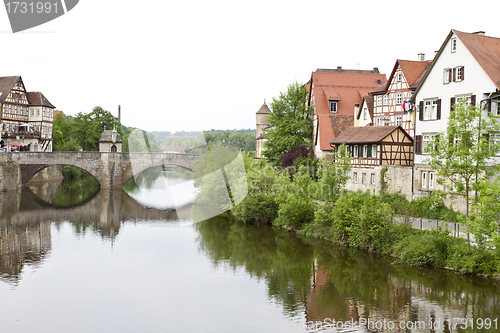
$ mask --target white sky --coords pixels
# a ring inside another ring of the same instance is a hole
[[[396,59],[417,60],[417,53],[425,53],[428,60],[438,50],[451,29],[467,32],[486,31],[486,35],[500,37],[499,0],[466,2],[412,1],[334,1],[256,0],[250,1],[94,0],[81,0],[75,8],[60,18],[23,32],[12,34],[6,11],[0,8],[1,67],[0,76],[21,75],[28,91],[42,91],[52,104],[67,114],[91,111],[94,106],[100,106],[116,115],[121,104],[122,124],[148,130],[168,131],[255,128],[255,114],[266,99],[268,103],[294,81],[306,83],[316,68],[371,69],[375,67],[389,76]]]

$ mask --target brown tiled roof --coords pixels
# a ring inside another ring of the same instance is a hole
[[[460,31],[452,30],[466,47],[496,86],[500,90],[500,38],[486,36],[461,32]]]
[[[331,144],[354,143],[371,143],[380,141],[399,127],[400,126],[372,126],[368,127],[351,127],[347,129],[330,142]]]
[[[379,85],[378,82],[379,79],[382,85],[386,83],[386,78],[385,74],[381,74],[376,70],[344,70],[340,68],[336,69],[320,69],[312,73],[311,81],[314,92],[316,113],[319,119],[320,149],[325,150],[330,150],[329,142],[334,139],[336,135],[340,133],[346,128],[353,125],[354,120],[354,116],[353,112],[355,104],[361,104],[362,98]],[[333,88],[338,97],[337,114],[330,114],[328,99],[325,90],[330,92]],[[344,116],[337,119],[338,116]]]
[[[271,110],[268,107],[266,103],[264,103],[257,113],[258,114],[271,114]]]
[[[27,92],[26,95],[30,106],[42,106],[51,108],[55,108],[55,106],[50,103],[44,95],[40,92]]]
[[[0,102],[4,102],[14,86],[18,82],[21,77],[22,76],[8,76],[6,77],[0,77],[0,94],[1,92],[0,98]]]

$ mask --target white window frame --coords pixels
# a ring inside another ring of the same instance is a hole
[[[358,181],[358,177],[356,176],[358,176],[357,172],[353,172],[353,179],[354,183],[357,183]]]
[[[500,99],[494,99],[496,100],[491,100],[491,112],[493,116],[498,117],[500,116]]]
[[[421,187],[423,188],[427,188],[427,171],[422,171],[421,174]]]
[[[383,96],[381,95],[377,95],[377,106],[382,106],[383,104]]]
[[[330,101],[330,113],[338,113],[338,108],[337,101]]]
[[[376,144],[372,144],[372,158],[376,158],[377,156],[377,146]]]
[[[397,82],[402,82],[402,73],[399,72],[397,75]]]
[[[383,95],[383,106],[385,106],[389,105],[389,98],[388,94],[384,94],[386,95]]]
[[[452,53],[456,52],[457,48],[457,38],[455,37],[456,38],[452,38],[451,41],[451,51]]]
[[[398,126],[402,125],[402,117],[403,116],[399,115],[395,117],[395,122],[396,126]]]
[[[401,105],[402,103],[403,98],[402,97],[402,93],[396,93],[396,103],[397,105]]]
[[[362,183],[365,184],[367,183],[367,175],[366,173],[362,173]]]
[[[429,188],[433,189],[434,187],[434,177],[435,175],[433,171],[430,171],[429,174]]]
[[[363,119],[366,120],[367,118],[368,111],[367,108],[364,108],[363,111]]]
[[[368,145],[363,145],[363,156],[361,156],[366,158],[368,156],[367,151],[368,153]]]
[[[446,84],[450,83],[450,70],[451,70],[450,68],[446,68],[445,70],[444,68],[444,72],[443,83]]]
[[[371,175],[371,184],[373,184],[374,186],[375,182],[375,175],[373,172]]]
[[[353,153],[353,157],[356,158],[358,158],[358,145],[354,145]]]
[[[455,68],[455,81],[458,82],[463,81],[462,74],[462,66],[459,66]]]

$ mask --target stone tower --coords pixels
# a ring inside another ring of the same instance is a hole
[[[265,102],[256,114],[256,138],[259,138],[265,128],[269,126],[269,124],[267,120],[271,113],[271,111],[268,107],[266,103]]]

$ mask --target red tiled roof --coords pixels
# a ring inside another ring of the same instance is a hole
[[[432,61],[418,61],[402,60],[398,59],[395,64],[391,73],[385,85],[384,85],[370,92],[373,94],[386,93],[399,65],[405,77],[407,82],[410,89],[416,89],[421,80],[424,76],[427,70],[431,66]]]
[[[354,104],[361,104],[362,98],[379,85],[378,80],[380,80],[380,84],[385,84],[386,80],[385,74],[380,74],[377,69],[372,71],[358,70],[326,69],[320,69],[312,73],[311,82],[314,90],[316,114],[319,120],[319,128],[320,150],[330,150],[329,142],[331,141],[346,128],[353,125],[354,119]],[[330,95],[334,90],[338,98],[337,113],[333,114],[329,112],[329,102],[325,89]]]
[[[55,110],[54,112],[53,110],[53,114],[54,118],[59,114],[61,114],[63,118],[66,118],[63,112],[64,111]]]
[[[452,30],[466,47],[486,73],[497,87],[497,89],[500,89],[500,38],[485,36],[477,34],[466,33],[454,30]]]

